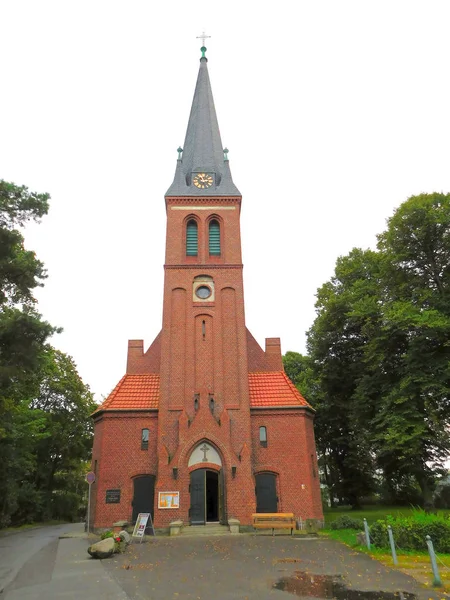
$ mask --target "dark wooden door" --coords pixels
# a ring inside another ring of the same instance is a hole
[[[278,500],[276,492],[276,475],[269,473],[263,473],[255,475],[256,486],[257,513],[276,513],[278,509],[277,504],[278,504]]]
[[[155,476],[151,475],[134,478],[134,492],[132,505],[133,507],[133,513],[132,517],[133,523],[136,522],[139,513],[151,513],[153,521],[154,515],[154,494]]]
[[[206,512],[205,497],[206,491],[205,487],[206,483],[206,469],[199,469],[192,472],[190,476],[190,498],[191,502],[190,509],[190,521],[192,525],[201,525],[205,524],[206,518]]]

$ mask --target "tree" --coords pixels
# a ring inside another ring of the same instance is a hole
[[[26,386],[36,384],[32,375],[37,372],[42,364],[43,358],[42,354],[45,342],[56,329],[42,319],[35,309],[35,300],[32,293],[35,288],[41,285],[46,276],[42,263],[36,258],[34,253],[25,249],[23,236],[17,228],[32,220],[38,221],[48,210],[49,195],[32,193],[24,186],[19,187],[0,179],[0,363],[0,418],[5,409],[5,402],[10,401],[17,402],[26,395]]]
[[[17,508],[18,488],[17,482],[21,475],[27,473],[34,461],[31,440],[36,439],[43,424],[42,420],[27,409],[27,400],[38,390],[40,370],[43,366],[47,338],[57,330],[44,320],[35,309],[34,289],[45,279],[45,272],[42,264],[31,251],[25,250],[23,237],[18,228],[32,220],[38,221],[48,210],[48,194],[35,194],[27,189],[1,180],[0,187],[0,397],[0,524],[9,522],[10,516]]]
[[[389,362],[396,364],[390,388],[383,394],[380,412],[376,423],[380,447],[380,463],[391,473],[413,475],[421,489],[424,501],[430,501],[434,476],[444,470],[444,464],[449,455],[450,443],[447,431],[450,423],[450,289],[450,195],[434,193],[413,196],[399,207],[388,221],[388,228],[379,238],[378,249],[386,258],[385,284],[386,290],[384,332],[391,340]]]
[[[309,356],[305,356],[299,353],[291,351],[288,351],[283,357],[283,363],[285,371],[288,376],[304,397],[312,401],[312,399],[315,394],[311,360]]]
[[[389,220],[387,230],[379,236],[378,251],[354,249],[349,255],[338,259],[333,278],[319,289],[317,297],[317,317],[308,335],[308,346],[316,388],[316,428],[319,451],[339,474],[340,495],[356,506],[360,497],[374,488],[374,475],[381,473],[392,500],[414,493],[414,485],[419,485],[424,502],[430,497],[432,480],[442,469],[450,451],[450,440],[447,433],[450,422],[450,294],[450,195],[424,194],[405,201]]]
[[[33,290],[42,284],[46,276],[43,264],[38,260],[33,252],[25,249],[24,240],[19,228],[31,220],[38,221],[48,210],[49,194],[36,194],[23,187],[0,181],[0,454],[0,526],[10,523],[26,522],[55,516],[67,518],[77,515],[81,496],[80,474],[90,453],[92,431],[89,416],[95,407],[91,393],[81,380],[72,359],[51,347],[48,342],[49,337],[59,330],[43,320],[37,311]]]
[[[368,406],[361,407],[355,394],[360,376],[364,371],[364,348],[367,342],[368,314],[372,317],[378,310],[373,294],[378,286],[378,262],[375,252],[354,249],[349,256],[338,259],[334,277],[318,290],[316,307],[318,316],[308,334],[308,350],[311,358],[312,370],[319,390],[315,397],[317,446],[325,469],[325,474],[331,495],[351,504],[354,508],[358,508],[361,496],[367,496],[374,488],[374,465],[367,434],[367,425],[359,418],[362,412],[366,413]]]
[[[59,502],[72,485],[71,480],[82,462],[87,460],[91,452],[93,428],[90,416],[97,407],[88,386],[83,383],[76,369],[73,359],[60,351],[51,348],[48,352],[47,360],[40,385],[39,394],[30,404],[30,408],[41,413],[45,419],[45,430],[50,435],[42,437],[35,447],[39,467],[36,471],[34,480],[36,487],[44,493],[45,497],[47,516],[52,513],[52,500],[55,490],[59,490]]]

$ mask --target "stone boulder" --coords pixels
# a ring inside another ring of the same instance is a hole
[[[356,540],[358,544],[362,546],[366,546],[367,544],[367,542],[365,532],[360,532],[356,534]]]
[[[129,533],[127,531],[123,530],[121,531],[120,531],[118,535],[122,540],[124,542],[128,545],[131,541],[131,537]]]
[[[114,538],[107,538],[103,540],[92,545],[88,548],[88,552],[93,558],[102,559],[107,558],[113,555],[114,551]]]

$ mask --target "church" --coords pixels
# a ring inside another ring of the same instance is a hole
[[[204,45],[183,148],[179,147],[174,179],[165,196],[167,218],[162,329],[148,349],[144,349],[142,340],[129,340],[126,372],[112,392],[93,414],[94,432],[92,466],[96,479],[92,486],[90,520],[94,529],[108,528],[120,520],[135,522],[139,513],[151,513],[155,528],[168,528],[171,522],[181,520],[186,525],[226,524],[232,517],[245,527],[251,524],[253,513],[293,512],[297,519],[323,519],[313,425],[314,411],[283,371],[280,338],[266,338],[263,350],[245,325],[240,219],[242,197],[232,178],[227,150],[222,144],[208,72]]]

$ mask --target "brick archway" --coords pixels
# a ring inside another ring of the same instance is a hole
[[[212,445],[218,453],[222,462],[221,469],[227,468],[230,466],[232,461],[228,450],[224,444],[214,436],[203,430],[199,435],[197,435],[186,442],[179,455],[176,466],[179,468],[185,468],[189,469],[188,464],[189,458],[196,447],[203,442]]]

